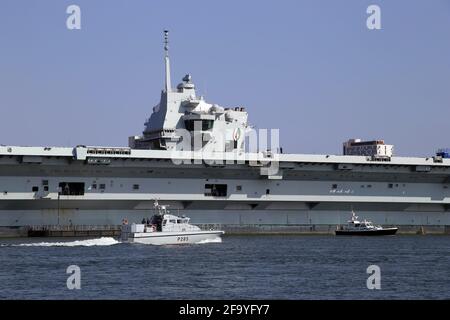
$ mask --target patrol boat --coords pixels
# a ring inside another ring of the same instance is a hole
[[[396,227],[388,228],[384,228],[380,226],[375,226],[372,222],[365,219],[363,221],[359,221],[354,211],[352,209],[352,216],[347,225],[342,226],[335,231],[336,236],[337,235],[393,235],[397,232],[398,228]]]
[[[202,230],[197,226],[189,224],[190,218],[183,216],[179,217],[171,214],[165,205],[160,205],[156,199],[154,206],[156,213],[148,223],[136,224],[128,224],[127,220],[124,220],[121,230],[121,241],[125,242],[146,244],[159,245],[191,244],[217,240],[224,234],[224,231],[216,230]]]

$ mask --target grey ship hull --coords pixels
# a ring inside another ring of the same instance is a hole
[[[261,170],[261,166],[249,161],[239,164],[212,166],[205,163],[174,165],[167,152],[148,150],[131,150],[129,155],[96,155],[88,156],[77,148],[56,148],[46,151],[42,148],[10,147],[0,147],[0,218],[0,227],[19,227],[41,225],[120,225],[123,219],[138,222],[151,214],[153,199],[159,199],[177,212],[191,216],[193,224],[219,224],[226,231],[240,230],[246,232],[300,232],[315,231],[334,232],[336,225],[346,222],[351,207],[376,224],[398,226],[402,229],[425,227],[447,230],[450,225],[450,163],[446,160],[441,163],[434,163],[428,159],[414,158],[393,158],[390,163],[377,163],[365,157],[341,156],[280,155],[278,160],[279,172],[272,176]],[[81,194],[57,194],[61,181],[82,184]],[[211,194],[207,186],[213,184],[227,185],[226,194]]]

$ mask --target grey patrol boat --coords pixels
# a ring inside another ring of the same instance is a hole
[[[178,216],[171,214],[165,205],[160,205],[156,199],[154,206],[155,212],[148,224],[144,222],[140,224],[132,223],[131,225],[125,220],[122,225],[121,230],[121,242],[160,245],[191,244],[213,242],[220,242],[224,231],[218,230],[202,230],[197,226],[190,224],[190,218],[183,216]]]

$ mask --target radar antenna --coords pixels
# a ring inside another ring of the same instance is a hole
[[[168,30],[164,30],[164,41],[165,61],[165,87],[166,93],[170,92],[171,90],[170,68],[169,51],[169,46],[168,35],[169,31]]]

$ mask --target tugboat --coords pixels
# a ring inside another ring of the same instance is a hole
[[[351,220],[348,221],[347,225],[339,227],[335,232],[336,235],[358,235],[362,236],[387,235],[393,235],[397,232],[398,228],[396,227],[389,228],[385,228],[378,226],[373,225],[371,221],[364,220],[360,222],[354,211],[352,209],[352,215]]]
[[[154,208],[156,212],[148,222],[143,220],[141,224],[133,223],[129,225],[127,220],[124,220],[121,229],[121,242],[161,245],[190,244],[219,239],[225,232],[220,230],[202,230],[197,226],[189,224],[190,218],[183,216],[179,217],[171,214],[165,205],[160,205],[156,199],[154,203]]]

